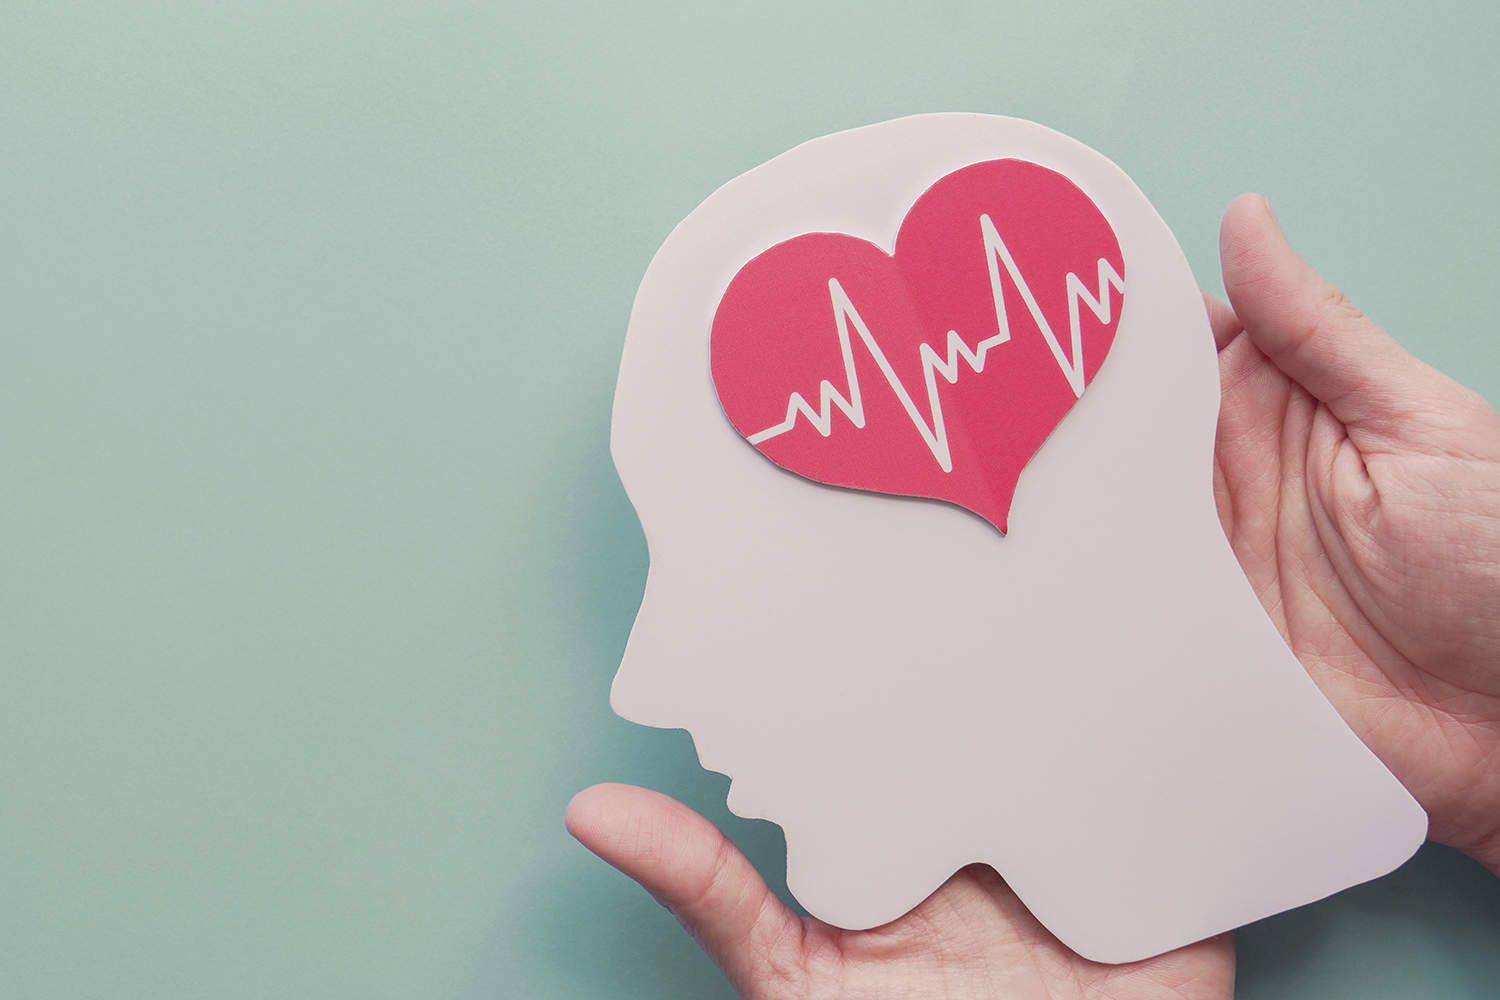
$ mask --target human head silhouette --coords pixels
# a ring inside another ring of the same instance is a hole
[[[1086,957],[1115,962],[1146,957],[1326,895],[1394,868],[1423,840],[1426,816],[1344,724],[1288,651],[1241,573],[1218,523],[1210,482],[1219,385],[1215,350],[1193,274],[1166,225],[1120,168],[1077,142],[1029,122],[978,115],[923,115],[842,133],[802,145],[722,187],[675,229],[651,264],[632,310],[614,407],[612,453],[651,550],[646,594],[611,693],[615,711],[636,723],[690,730],[703,765],[731,776],[730,809],[779,823],[788,838],[788,887],[811,914],[852,930],[898,918],[966,863],[991,863],[1048,928]],[[1030,161],[1071,178],[1111,222],[1126,263],[1126,304],[1106,363],[1019,476],[1005,536],[954,504],[826,487],[768,462],[727,420],[709,374],[709,333],[724,290],[746,261],[803,232],[845,233],[888,248],[906,212],[934,181],[967,165],[1005,158]]]

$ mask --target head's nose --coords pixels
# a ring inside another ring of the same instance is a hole
[[[683,678],[673,673],[674,667],[681,667],[683,656],[662,648],[662,643],[670,637],[661,635],[655,623],[659,621],[659,615],[655,613],[651,590],[649,586],[611,687],[610,706],[616,714],[629,721],[656,728],[675,728],[684,726],[678,704],[687,696]]]
[[[613,680],[610,693],[610,706],[615,713],[623,718],[640,724],[652,725],[647,716],[650,703],[646,695],[647,686],[641,674],[638,657],[631,656],[629,648]]]

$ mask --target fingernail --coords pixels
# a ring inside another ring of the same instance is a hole
[[[1278,219],[1268,197],[1262,194],[1260,197],[1266,211],[1279,231],[1281,228]]]

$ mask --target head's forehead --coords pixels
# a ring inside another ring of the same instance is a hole
[[[738,435],[719,406],[709,370],[709,336],[717,304],[739,267],[773,245],[807,232],[845,232],[889,249],[906,211],[938,178],[973,162],[1011,157],[1029,160],[1067,175],[1099,206],[1118,233],[1130,277],[1129,303],[1108,361],[1083,397],[1022,474],[1014,509],[1020,526],[1044,524],[1054,506],[1027,483],[1048,477],[1046,467],[1067,461],[1112,478],[1129,462],[1128,480],[1140,480],[1141,461],[1199,467],[1211,445],[1218,392],[1212,343],[1201,336],[1201,307],[1189,269],[1167,228],[1140,192],[1113,163],[1072,139],[1032,123],[989,115],[917,115],[807,142],[722,186],[672,232],[648,269],[632,311],[614,404],[612,450],[624,484],[642,520],[656,569],[692,558],[711,545],[732,562],[746,558],[745,545],[778,536],[786,559],[823,547],[819,543],[888,516],[952,522],[960,537],[986,527],[970,515],[942,504],[893,501],[813,484],[769,463]],[[1094,423],[1137,432],[1134,447],[1094,431]]]

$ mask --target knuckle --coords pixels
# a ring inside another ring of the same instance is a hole
[[[733,868],[736,849],[729,839],[721,835],[717,848],[699,883],[686,902],[687,908],[698,909],[711,904],[715,897],[724,891],[728,877]]]
[[[1331,345],[1374,323],[1339,289],[1331,285],[1326,285],[1318,291],[1306,311],[1305,321],[1294,330],[1287,346],[1291,352],[1317,351],[1324,345]]]
[[[1326,285],[1322,292],[1316,313],[1320,323],[1330,326],[1346,326],[1353,323],[1367,322],[1368,318],[1349,298],[1343,291],[1333,285]]]

